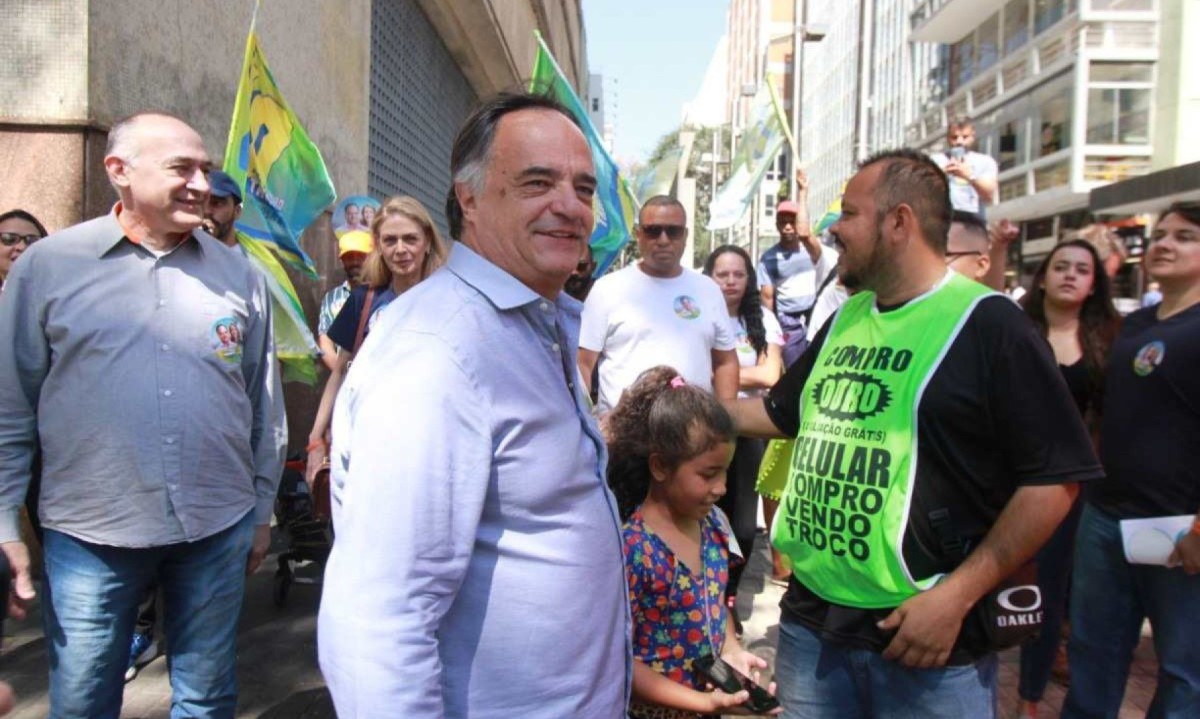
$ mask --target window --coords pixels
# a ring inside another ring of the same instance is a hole
[[[1071,75],[1063,75],[1036,91],[1033,100],[1036,109],[1035,120],[1038,135],[1034,143],[1035,155],[1040,158],[1070,147],[1072,80]]]
[[[1025,44],[1029,38],[1030,9],[1029,0],[1010,0],[1004,10],[1003,35],[1004,51],[1006,55],[1011,53]]]
[[[1088,95],[1088,119],[1087,142],[1091,144],[1149,144],[1149,113],[1153,90],[1146,88],[1090,88]]]
[[[1092,144],[1150,144],[1150,108],[1153,102],[1153,65],[1147,63],[1094,62],[1089,67],[1089,81],[1087,119],[1087,143]]]
[[[598,98],[593,98],[591,102],[592,108],[593,113],[599,112],[600,108],[600,102]]]
[[[1094,11],[1109,11],[1113,10],[1134,11],[1152,11],[1154,8],[1154,0],[1091,0],[1091,9]]]
[[[1153,63],[1094,62],[1089,66],[1089,80],[1091,84],[1102,83],[1151,83],[1153,74]]]
[[[950,94],[967,83],[974,77],[974,34],[970,34],[951,47],[950,68]]]
[[[999,13],[995,13],[978,28],[977,35],[977,41],[975,63],[975,74],[978,75],[991,67],[997,62],[999,55],[999,40],[1000,18]]]
[[[1063,18],[1067,9],[1065,0],[1034,0],[1034,18],[1035,34],[1040,34]]]

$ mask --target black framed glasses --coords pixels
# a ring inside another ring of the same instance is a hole
[[[0,234],[0,242],[3,246],[10,247],[15,245],[19,242],[23,242],[28,246],[33,244],[40,239],[40,235],[36,234],[25,234],[6,232]]]
[[[645,224],[640,226],[640,230],[643,236],[647,239],[655,239],[661,236],[665,232],[669,240],[673,241],[677,241],[681,239],[685,236],[686,230],[686,226],[675,225]]]
[[[984,252],[976,250],[974,251],[949,251],[945,253],[945,262],[948,264],[960,257],[971,256],[982,256]]]

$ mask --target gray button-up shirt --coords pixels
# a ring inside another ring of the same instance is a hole
[[[335,405],[333,455],[337,537],[326,571],[319,623],[320,662],[340,717],[613,718],[625,717],[631,667],[629,616],[618,514],[605,482],[606,450],[575,377],[580,304],[564,294],[549,302],[463,244],[454,245],[447,265],[385,308],[354,363]]]
[[[15,265],[0,295],[0,542],[17,538],[17,512],[29,485],[31,457],[40,441],[43,461],[40,515],[45,526],[89,542],[120,547],[148,547],[201,539],[229,527],[253,510],[260,525],[269,522],[287,443],[279,375],[273,352],[269,298],[263,280],[237,251],[198,231],[162,257],[127,239],[114,213],[53,234],[29,248]]]

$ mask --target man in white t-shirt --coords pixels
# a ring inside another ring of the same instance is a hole
[[[952,208],[985,217],[986,207],[993,202],[998,186],[998,165],[991,156],[973,151],[976,138],[973,122],[965,118],[956,118],[950,122],[947,134],[947,150],[930,156],[949,177]]]
[[[583,310],[578,359],[581,377],[589,384],[598,363],[599,394],[597,407],[601,414],[611,411],[626,388],[645,370],[660,364],[674,367],[689,383],[712,390],[718,398],[733,399],[738,389],[738,363],[735,351],[736,341],[728,321],[724,298],[714,281],[680,264],[687,238],[686,211],[676,199],[662,195],[649,199],[641,209],[636,235],[641,261],[597,280],[588,297]]]

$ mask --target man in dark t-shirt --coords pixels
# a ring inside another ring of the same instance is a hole
[[[1157,688],[1148,715],[1166,719],[1200,717],[1200,539],[1200,361],[1200,203],[1174,205],[1158,220],[1145,259],[1146,270],[1162,285],[1162,303],[1128,315],[1112,348],[1107,369],[1100,445],[1107,477],[1089,487],[1077,535],[1071,599],[1069,654],[1072,683],[1061,716],[1074,719],[1115,716],[1120,708],[1133,652],[1140,638],[1143,620],[1149,618],[1159,667]],[[1149,530],[1130,536],[1129,544],[1144,564],[1127,561],[1120,520],[1175,517],[1178,527],[1165,534]]]
[[[944,253],[951,210],[946,175],[925,155],[901,149],[870,158],[845,188],[842,216],[832,229],[840,255],[837,271],[848,288],[859,290],[814,338],[813,345],[765,398],[730,405],[743,434],[797,437],[790,476],[772,532],[772,542],[790,557],[796,570],[783,600],[776,674],[785,717],[906,716],[993,716],[997,660],[971,608],[999,583],[1027,562],[1065,516],[1076,493],[1076,483],[1102,476],[1086,432],[1044,340],[1011,302],[946,269]]]

